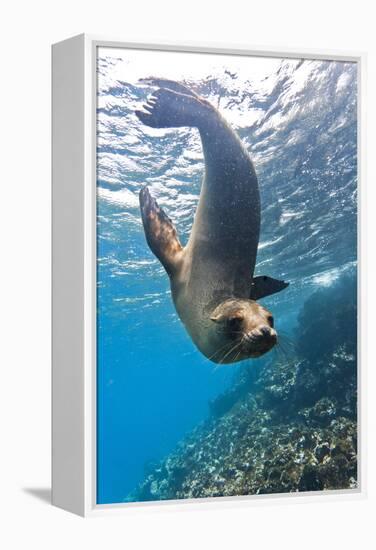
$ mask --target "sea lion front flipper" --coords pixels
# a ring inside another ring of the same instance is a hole
[[[159,206],[156,201],[151,195],[147,187],[141,189],[139,195],[140,205],[144,229],[147,242],[151,250],[160,261],[169,275],[173,275],[179,267],[183,253],[183,248],[178,238],[176,230],[171,220]]]
[[[273,294],[279,292],[287,287],[289,283],[284,281],[278,280],[268,276],[259,276],[253,278],[250,294],[250,300],[257,300]]]

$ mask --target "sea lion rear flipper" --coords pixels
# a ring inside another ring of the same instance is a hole
[[[289,283],[284,281],[278,280],[268,276],[259,276],[253,278],[250,294],[250,300],[257,300],[273,294],[279,292],[287,287]]]
[[[194,92],[184,85],[178,82],[172,80],[155,77],[150,77],[146,78],[143,78],[138,81],[141,83],[162,88],[166,88],[173,91],[183,94],[195,97],[199,99],[199,95]]]
[[[140,205],[144,229],[147,242],[151,250],[160,261],[169,275],[173,275],[178,268],[182,258],[183,252],[183,248],[178,238],[176,229],[170,219],[151,196],[147,187],[141,189],[139,195]]]
[[[136,110],[135,114],[143,123],[153,128],[188,127],[200,127],[207,113],[214,109],[207,101],[202,99],[188,90],[184,93],[177,90],[182,88],[184,91],[184,87],[172,81],[166,81],[171,82],[171,87],[175,84],[174,90],[167,87],[158,89],[151,95],[143,106],[143,110]],[[154,84],[159,82],[166,83],[164,80],[159,81],[157,79],[152,81]]]

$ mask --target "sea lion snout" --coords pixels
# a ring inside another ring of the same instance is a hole
[[[247,336],[251,339],[257,340],[257,339],[261,338],[274,339],[276,342],[277,338],[276,331],[271,327],[267,325],[263,325],[253,330],[249,333],[245,336]]]
[[[274,328],[267,325],[263,325],[244,334],[243,340],[247,348],[253,349],[258,353],[264,353],[272,348],[277,342],[277,334]]]
[[[261,331],[262,336],[267,338],[268,339],[269,339],[275,343],[277,342],[277,334],[274,328],[267,325],[265,325],[259,328],[260,333]]]

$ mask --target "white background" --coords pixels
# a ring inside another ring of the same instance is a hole
[[[374,244],[375,238],[375,164],[376,36],[372,2],[277,0],[216,1],[192,0],[87,1],[69,0],[43,2],[39,0],[16,2],[2,3],[0,38],[1,42],[0,89],[1,96],[0,137],[1,280],[0,319],[1,327],[0,430],[0,542],[3,548],[73,549],[77,548],[184,549],[286,548],[325,549],[375,548],[375,488],[375,359],[373,330],[375,326]],[[50,44],[82,32],[97,34],[129,41],[196,41],[278,48],[355,50],[368,52],[367,161],[368,247],[365,257],[368,268],[368,336],[367,383],[369,390],[368,431],[368,498],[357,502],[291,503],[205,510],[199,507],[189,511],[183,507],[176,511],[166,508],[160,513],[148,510],[84,520],[47,504],[50,473]]]

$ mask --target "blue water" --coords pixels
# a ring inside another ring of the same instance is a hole
[[[147,183],[152,194],[173,220],[183,243],[187,241],[198,199],[204,166],[198,132],[188,128],[157,130],[143,126],[133,113],[151,90],[136,83],[138,78],[153,75],[182,80],[216,105],[236,129],[250,151],[258,174],[262,203],[262,225],[256,272],[290,281],[289,289],[262,301],[273,312],[277,329],[293,335],[297,317],[305,301],[320,287],[329,287],[344,273],[356,267],[357,101],[357,67],[352,63],[233,57],[100,49],[98,61],[97,176],[98,202],[98,503],[122,502],[144,477],[152,465],[173,450],[181,438],[208,416],[208,401],[229,387],[238,366],[230,365],[217,367],[201,355],[187,335],[173,307],[166,273],[146,245],[138,205],[138,191]]]

